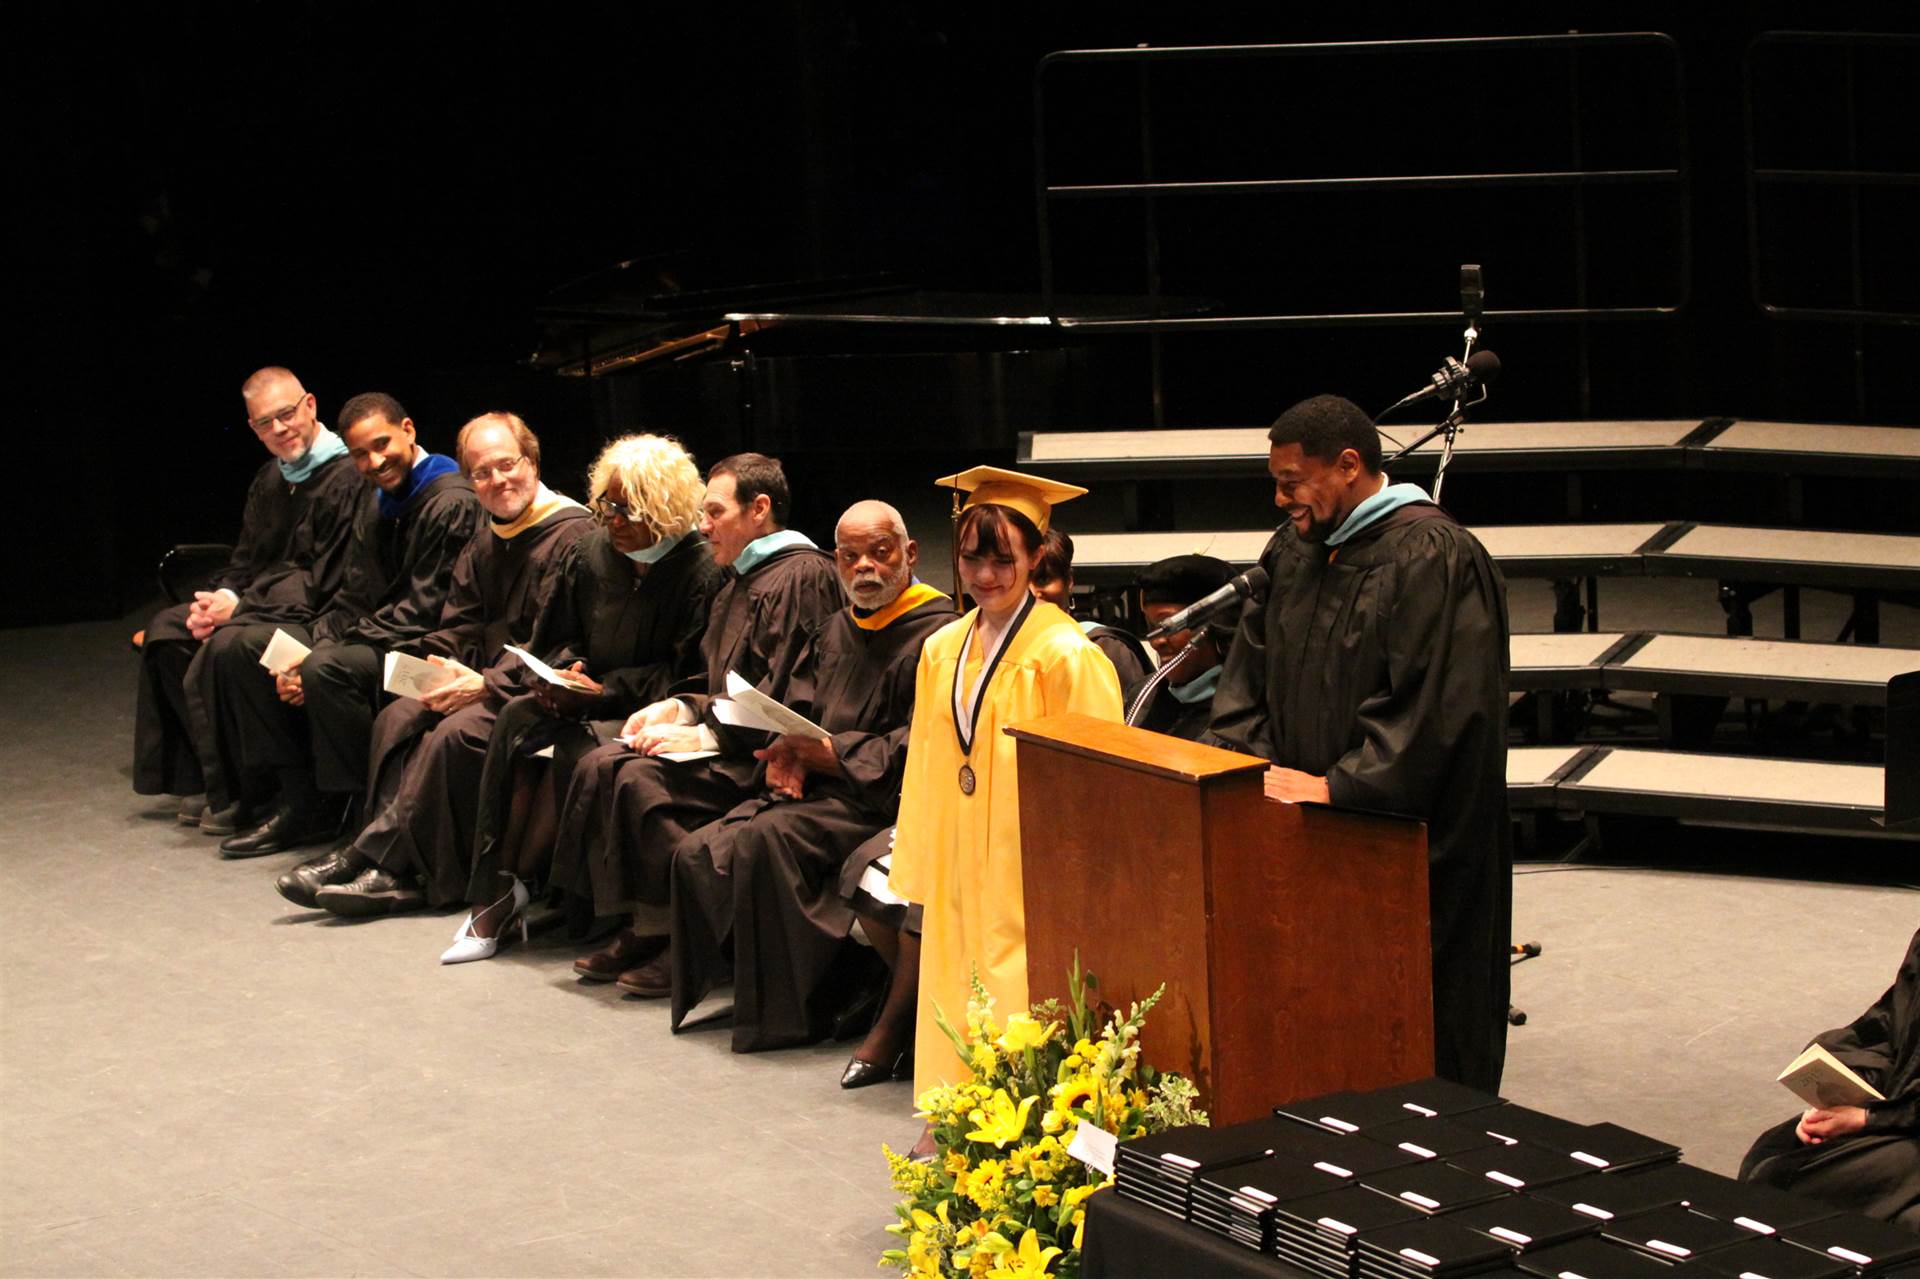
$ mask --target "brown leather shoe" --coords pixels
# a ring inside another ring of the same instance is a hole
[[[664,936],[640,936],[629,927],[618,932],[608,945],[599,950],[577,958],[573,965],[575,974],[587,982],[613,982],[623,973],[644,963],[666,948],[669,939]]]
[[[667,998],[672,992],[671,951],[664,950],[647,963],[619,974],[616,985],[623,993],[647,999]]]

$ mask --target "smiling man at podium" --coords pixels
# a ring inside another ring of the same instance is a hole
[[[1511,910],[1511,848],[1505,792],[1508,632],[1503,578],[1477,540],[1412,484],[1391,484],[1382,470],[1377,430],[1362,410],[1344,398],[1320,395],[1286,410],[1269,432],[1276,506],[1288,516],[1260,557],[1272,583],[1267,598],[1245,607],[1215,695],[1210,739],[1272,761],[1265,788],[1270,799],[1403,814],[1427,822],[1437,1074],[1474,1087],[1497,1091],[1504,1060]]]

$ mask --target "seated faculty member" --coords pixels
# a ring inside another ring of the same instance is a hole
[[[1197,630],[1189,628],[1150,640],[1162,664],[1179,659],[1179,665],[1168,672],[1151,701],[1135,722],[1138,727],[1189,740],[1201,740],[1211,720],[1213,695],[1233,633],[1230,612],[1205,623]],[[1143,615],[1152,628],[1230,582],[1237,572],[1231,564],[1210,556],[1191,554],[1162,559],[1144,570],[1139,582]],[[1181,659],[1189,643],[1195,646]]]
[[[454,786],[449,767],[477,744],[483,752],[500,706],[526,689],[531,673],[502,646],[513,643],[543,659],[558,655],[573,640],[570,615],[558,604],[580,541],[594,526],[584,506],[549,489],[541,480],[539,440],[515,413],[492,412],[468,421],[456,439],[456,455],[490,521],[459,556],[439,626],[414,646],[454,677],[420,698],[398,698],[379,713],[372,729],[366,809],[370,819],[350,845],[324,856],[306,871],[316,905],[338,915],[370,916],[417,908],[429,902],[420,877],[443,856],[438,844],[451,844],[462,859],[470,847],[474,804],[471,785]]]
[[[639,970],[668,947],[670,870],[674,850],[687,835],[756,795],[761,769],[752,751],[767,744],[766,736],[728,728],[709,708],[731,671],[760,689],[784,688],[812,629],[841,608],[841,589],[831,558],[802,533],[785,527],[791,498],[779,460],[749,452],[724,459],[710,468],[699,525],[724,573],[701,643],[703,673],[675,695],[643,706],[622,725],[622,741],[592,751],[576,767],[563,807],[553,860],[553,882],[600,917],[631,915],[631,922],[605,948],[576,960],[575,972],[588,981],[617,981],[632,973],[636,994],[664,997],[668,985],[652,972],[642,979]],[[718,751],[717,755],[685,760],[663,758],[666,754]]]
[[[1503,1067],[1509,976],[1511,853],[1505,790],[1508,628],[1503,578],[1477,539],[1412,484],[1390,484],[1382,471],[1377,430],[1365,413],[1347,399],[1323,394],[1288,408],[1268,432],[1276,506],[1288,517],[1260,556],[1271,582],[1268,596],[1245,606],[1214,697],[1211,736],[1228,746],[1271,760],[1265,792],[1271,798],[1414,815],[1427,821],[1437,1074],[1489,1092],[1497,1091]]]
[[[1743,1160],[1739,1177],[1792,1191],[1841,1211],[1858,1212],[1920,1233],[1920,932],[1915,932],[1892,984],[1876,1003],[1848,1025],[1821,1033],[1814,1039],[1885,1098],[1867,1105],[1812,1108],[1761,1134]]]
[[[231,806],[209,706],[202,692],[208,680],[202,655],[204,643],[238,611],[330,598],[344,565],[355,512],[366,496],[347,459],[347,446],[318,420],[316,399],[289,370],[272,365],[252,373],[241,389],[248,425],[271,456],[256,472],[246,493],[236,542],[229,560],[188,602],[162,610],[145,627],[136,697],[133,784],[136,794],[181,796],[180,821],[220,836],[234,833],[234,813],[205,812],[209,786],[220,790],[217,808]]]
[[[895,895],[923,905],[914,1095],[966,1071],[935,1020],[935,1004],[954,1020],[963,1017],[974,971],[1004,1013],[1029,1007],[1016,743],[1001,730],[1009,724],[1072,711],[1115,722],[1121,720],[1120,689],[1112,664],[1064,611],[1032,594],[1029,580],[1054,505],[1086,490],[995,467],[979,467],[937,482],[968,494],[954,534],[961,584],[978,605],[931,637],[922,649],[890,880]]]
[[[948,596],[913,579],[919,552],[896,508],[871,499],[851,506],[836,525],[835,562],[848,604],[815,627],[784,685],[762,690],[823,728],[827,737],[781,736],[754,754],[765,762],[753,796],[682,840],[672,855],[670,966],[656,959],[641,972],[671,977],[673,1026],[730,975],[734,986],[732,1048],[744,1052],[807,1043],[823,1037],[835,1008],[830,974],[849,942],[853,916],[839,895],[838,868],[849,852],[894,821],[903,771],[919,656],[926,637],[958,616]]]
[[[221,653],[222,733],[231,735],[239,761],[258,793],[278,781],[278,804],[262,823],[221,843],[221,853],[232,858],[272,853],[336,834],[344,808],[366,785],[370,729],[382,696],[381,677],[385,651],[408,646],[437,627],[456,561],[480,524],[480,507],[454,459],[419,447],[413,422],[398,401],[382,392],[357,395],[341,408],[341,433],[355,467],[376,490],[376,503],[360,507],[344,588],[312,624],[246,626]],[[312,649],[305,659],[269,673],[259,663],[277,629]]]
[[[560,802],[576,762],[590,750],[615,741],[629,715],[703,670],[699,647],[721,571],[697,528],[703,483],[692,457],[673,439],[640,433],[614,440],[589,469],[590,510],[601,527],[584,541],[567,588],[576,642],[554,662],[572,683],[564,690],[542,680],[501,707],[475,783],[479,803],[470,865],[435,866],[428,876],[429,896],[443,895],[460,878],[473,910],[441,962],[454,963],[489,958],[547,880]],[[465,760],[451,784],[464,789],[473,772],[473,760]]]

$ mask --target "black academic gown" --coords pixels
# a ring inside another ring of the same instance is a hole
[[[215,656],[223,664],[216,677],[222,693],[221,737],[233,742],[242,767],[252,775],[293,768],[311,768],[320,791],[350,795],[365,787],[371,727],[379,699],[383,651],[418,639],[436,628],[450,588],[454,565],[481,522],[482,513],[470,484],[459,474],[444,474],[412,493],[391,518],[381,513],[377,499],[358,508],[343,583],[327,609],[308,625],[257,623],[237,631]],[[279,701],[274,683],[257,662],[277,628],[314,649],[301,665],[304,704],[297,708]]]
[[[1511,846],[1505,792],[1508,628],[1503,577],[1476,539],[1436,505],[1418,503],[1397,509],[1334,550],[1299,540],[1288,525],[1275,534],[1260,558],[1272,581],[1266,600],[1245,607],[1214,698],[1211,736],[1223,744],[1326,779],[1333,806],[1417,816],[1427,822],[1437,1074],[1471,1086],[1495,1092],[1504,1064],[1511,912]]]
[[[507,825],[517,763],[530,753],[552,747],[547,784],[563,797],[573,768],[588,751],[614,740],[630,713],[667,696],[670,689],[702,674],[704,666],[700,645],[721,573],[704,538],[691,532],[641,577],[601,530],[586,539],[574,561],[566,606],[572,611],[578,643],[558,655],[555,665],[563,668],[579,661],[604,690],[576,719],[551,714],[532,693],[517,695],[502,707],[483,760],[468,899],[477,902],[498,891],[499,840]],[[467,869],[434,867],[432,882]]]
[[[1211,697],[1190,703],[1180,701],[1165,683],[1156,692],[1136,727],[1191,741],[1198,741],[1207,736],[1212,716],[1212,701]]]
[[[809,776],[802,800],[787,800],[766,790],[764,764],[757,768],[753,796],[682,840],[673,853],[671,892],[674,1026],[727,975],[730,960],[734,980],[733,1051],[745,1052],[810,1042],[823,1036],[833,1010],[830,971],[847,940],[854,916],[839,892],[839,866],[851,851],[893,823],[898,808],[920,651],[927,637],[958,616],[947,596],[933,596],[873,631],[862,627],[845,607],[817,627],[784,689],[764,690],[827,730],[845,777]]]
[[[133,787],[140,794],[193,794],[208,788],[198,743],[212,736],[211,712],[196,689],[189,697],[188,667],[203,647],[185,627],[189,604],[179,604],[160,611],[147,625],[142,647],[136,699]],[[257,598],[270,579],[278,580],[291,565],[327,558],[334,510],[344,491],[350,497],[361,483],[344,455],[323,466],[299,486],[286,481],[275,459],[264,462],[251,481],[244,502],[239,532],[228,562],[202,586],[207,591],[231,590],[241,600]],[[316,519],[327,527],[317,530],[306,526]],[[351,532],[350,516],[342,531]]]
[[[595,914],[612,915],[645,904],[663,907],[668,903],[672,855],[679,840],[747,799],[759,765],[750,752],[766,739],[730,729],[711,716],[709,690],[723,690],[729,669],[759,688],[784,687],[812,628],[843,607],[843,596],[831,556],[812,546],[792,546],[764,559],[743,576],[725,569],[701,644],[702,674],[675,691],[716,734],[723,753],[702,761],[678,762],[640,756],[618,742],[592,750],[575,769],[562,808],[553,866],[553,883],[577,896],[591,899]]]
[[[1081,628],[1113,665],[1120,684],[1123,708],[1130,708],[1136,696],[1158,668],[1145,641],[1123,630],[1103,624]]]
[[[1797,1115],[1762,1134],[1744,1159],[1739,1176],[1800,1193],[1841,1210],[1858,1212],[1920,1232],[1920,932],[1915,932],[1894,982],[1877,1002],[1851,1024],[1817,1035],[1815,1040],[1887,1098],[1869,1106],[1866,1126],[1860,1133],[1811,1145],[1802,1144],[1796,1135]]]
[[[464,901],[481,765],[501,706],[530,689],[531,673],[501,646],[512,642],[545,661],[560,656],[577,642],[564,588],[573,572],[571,561],[594,524],[584,508],[569,504],[507,540],[488,527],[474,537],[457,562],[441,626],[412,645],[416,652],[451,657],[482,674],[486,687],[481,699],[443,717],[412,697],[396,699],[375,717],[365,809],[371,818],[354,842],[355,851],[393,873],[424,879],[433,905]]]

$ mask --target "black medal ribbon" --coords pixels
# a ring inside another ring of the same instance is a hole
[[[1038,600],[1031,593],[986,657],[981,675],[974,688],[974,696],[970,712],[963,714],[961,692],[967,661],[977,626],[969,629],[956,665],[950,697],[957,739],[963,757],[969,757],[976,736],[978,722],[991,680],[1004,653],[1027,620]],[[976,778],[969,761],[963,760],[958,779],[962,795],[972,795],[976,787]]]

